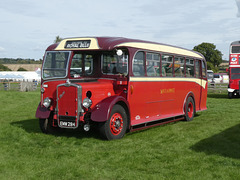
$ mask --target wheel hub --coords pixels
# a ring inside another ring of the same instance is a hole
[[[113,114],[113,115],[110,121],[110,129],[113,134],[116,135],[120,134],[122,130],[123,126],[123,120],[122,116],[118,113],[117,113]]]

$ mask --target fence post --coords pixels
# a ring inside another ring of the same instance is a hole
[[[4,89],[6,92],[8,89],[8,81],[6,79],[3,81]]]

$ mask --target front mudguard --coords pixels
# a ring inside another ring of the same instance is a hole
[[[50,110],[46,108],[41,106],[41,103],[39,103],[36,113],[35,117],[36,115],[36,118],[42,119],[46,119],[49,118],[51,111]]]
[[[112,96],[105,99],[100,102],[92,109],[91,114],[91,120],[95,122],[104,122],[108,120],[112,109],[114,105],[118,103],[122,104],[129,109],[129,105],[125,98],[121,96]]]

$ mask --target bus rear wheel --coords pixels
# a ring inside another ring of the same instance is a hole
[[[109,119],[105,122],[101,123],[99,128],[100,132],[105,139],[110,140],[119,139],[123,137],[126,132],[127,128],[127,115],[125,109],[120,105],[114,105],[111,112]]]
[[[187,101],[185,105],[185,120],[188,121],[192,121],[194,117],[195,111],[195,105],[194,101],[192,97],[188,97]]]

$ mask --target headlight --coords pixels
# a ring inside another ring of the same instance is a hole
[[[88,98],[85,98],[83,101],[82,106],[83,104],[83,107],[87,108],[91,107],[92,103],[92,100]]]
[[[47,96],[47,98],[45,98],[43,102],[43,107],[44,105],[47,109],[51,104],[51,98],[50,100]]]

